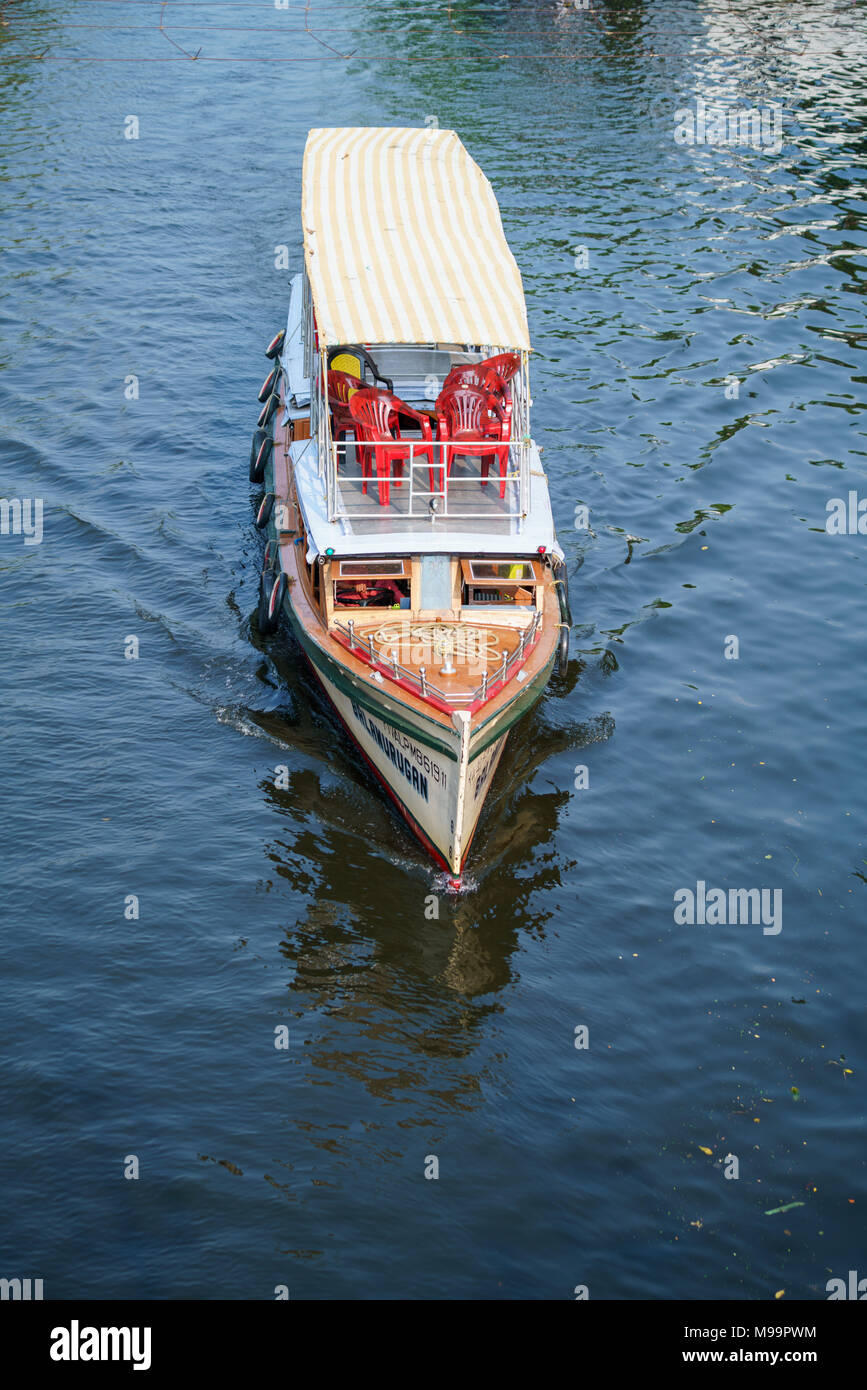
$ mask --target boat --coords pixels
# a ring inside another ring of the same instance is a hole
[[[343,727],[405,821],[454,886],[460,886],[470,846],[509,734],[541,697],[557,663],[566,661],[570,620],[564,557],[556,538],[547,481],[530,427],[529,334],[521,274],[506,241],[494,189],[454,131],[427,128],[364,127],[310,130],[305,146],[302,179],[303,270],[291,278],[287,323],[266,350],[273,365],[258,396],[263,407],[251,446],[250,478],[261,490],[255,522],[266,538],[259,589],[257,628],[268,635],[285,619]]]

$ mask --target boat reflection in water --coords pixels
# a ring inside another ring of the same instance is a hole
[[[306,994],[309,1006],[348,1005],[387,994],[390,973],[417,975],[442,1003],[497,993],[514,978],[510,961],[523,933],[545,931],[534,899],[559,871],[548,851],[571,797],[571,785],[539,791],[533,784],[536,771],[560,752],[578,756],[582,748],[611,736],[613,721],[605,714],[581,726],[549,726],[539,709],[529,716],[526,736],[511,744],[484,829],[478,880],[465,879],[465,894],[450,893],[446,874],[432,885],[423,861],[402,840],[389,805],[376,797],[363,764],[352,765],[352,746],[345,738],[335,759],[324,700],[306,710],[300,700],[295,724],[288,724],[277,714],[258,719],[270,735],[292,751],[279,787],[272,774],[261,781],[261,791],[282,825],[267,851],[273,873],[308,902],[305,916],[293,924],[278,924],[285,933],[280,950],[296,969],[292,988]],[[290,688],[302,678],[290,670],[284,669]],[[352,908],[345,905],[347,882],[352,881]]]

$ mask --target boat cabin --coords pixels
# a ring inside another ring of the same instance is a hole
[[[473,706],[520,672],[540,632],[552,557],[559,559],[547,483],[530,427],[529,338],[521,277],[506,240],[491,185],[453,132],[420,128],[311,130],[303,168],[304,270],[294,278],[281,362],[285,382],[274,448],[273,487],[282,569],[290,571],[288,549],[304,554],[298,571],[308,602],[335,639],[387,677],[446,707]]]

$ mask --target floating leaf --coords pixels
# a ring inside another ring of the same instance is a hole
[[[804,1206],[806,1204],[801,1201],[796,1201],[765,1212],[766,1215],[771,1215],[784,1213],[792,1209]]]
[[[774,1296],[777,1301],[784,1296],[786,1290],[782,1289],[775,1292]]]
[[[699,1145],[699,1149],[705,1154],[710,1156],[714,1151],[710,1148]]]
[[[791,1093],[793,1097],[796,1101],[800,1099],[800,1092],[798,1087],[792,1085],[791,1089]]]

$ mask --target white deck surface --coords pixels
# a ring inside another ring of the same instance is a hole
[[[375,478],[369,480],[367,497],[362,495],[360,478],[354,481],[347,475],[360,474],[350,442],[347,465],[339,470],[341,503],[347,515],[329,521],[324,471],[320,471],[316,439],[299,441],[291,446],[298,493],[310,545],[308,560],[330,548],[336,555],[449,553],[456,554],[526,555],[543,547],[559,556],[563,554],[556,541],[547,482],[536,445],[530,447],[530,499],[527,517],[507,515],[518,510],[516,483],[507,484],[505,499],[500,503],[498,464],[486,488],[480,487],[479,458],[455,460],[449,483],[449,498],[453,508],[482,515],[460,517],[439,515],[431,521],[427,499],[415,498],[413,509],[426,515],[408,517],[409,485],[391,486],[389,506],[380,506]],[[424,350],[396,347],[373,349],[379,368],[394,380],[395,394],[422,409],[430,409],[448,367],[456,361],[470,361],[484,355],[442,346]],[[281,357],[286,372],[290,403],[282,418],[307,414],[311,386],[304,373],[301,333],[302,289],[301,275],[292,278],[286,340]],[[415,486],[428,491],[427,466],[415,468]]]
[[[530,512],[524,519],[503,514],[515,505],[515,484],[507,485],[506,498],[500,503],[498,474],[483,489],[480,485],[477,460],[456,461],[448,487],[455,506],[483,513],[478,517],[446,517],[439,514],[435,519],[408,517],[409,486],[395,487],[392,479],[389,506],[380,506],[375,478],[369,480],[367,498],[362,497],[361,483],[341,475],[341,501],[351,514],[332,522],[328,519],[324,476],[319,473],[315,439],[293,443],[291,451],[299,497],[309,540],[308,560],[330,548],[336,555],[448,553],[505,555],[528,554],[543,546],[550,552],[563,555],[556,541],[546,478],[542,470],[537,449],[532,445],[530,460]],[[419,469],[422,485],[427,491],[427,468]],[[353,449],[349,446],[349,473],[359,473],[352,463]]]

